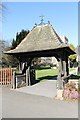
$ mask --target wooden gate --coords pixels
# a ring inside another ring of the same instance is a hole
[[[10,85],[12,81],[12,68],[4,68],[0,69],[0,85]]]

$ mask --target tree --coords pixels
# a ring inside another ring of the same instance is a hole
[[[0,40],[0,67],[2,67],[2,56],[5,46],[4,41]]]
[[[75,55],[70,55],[69,57],[70,65],[73,66],[76,61],[77,56],[74,54]],[[75,48],[73,44],[70,44],[69,46],[74,52],[75,50]]]
[[[13,37],[12,46],[11,48],[14,49],[17,45],[16,41],[14,39]]]
[[[3,53],[2,56],[2,67],[10,67],[8,66],[16,67],[18,65],[18,61],[17,58],[13,57],[12,55],[8,55]],[[6,47],[5,50],[5,51],[9,51],[11,48],[10,47]]]
[[[2,22],[4,17],[4,13],[5,13],[7,9],[3,2],[0,2],[0,22]]]
[[[80,61],[80,43],[76,48],[77,60],[79,63]]]
[[[7,67],[11,65],[11,66],[16,64],[19,62],[16,60],[17,59],[12,56],[4,54],[4,51],[9,50],[12,48],[6,45],[8,44],[6,44],[7,42],[3,40],[0,40],[0,67],[6,67],[7,65]],[[0,3],[0,21],[1,23],[3,19],[1,18],[3,17],[2,13],[4,13],[6,9],[5,5],[1,2]],[[15,40],[13,40],[14,42],[15,44]],[[2,29],[1,32],[2,34]],[[13,45],[14,45],[14,44],[13,43]],[[15,62],[14,63],[14,61],[15,61]]]
[[[21,32],[17,32],[16,35],[16,39],[13,38],[11,48],[6,47],[8,48],[5,50],[15,49],[24,38],[28,35],[29,31],[28,29],[27,31],[22,29]],[[18,59],[10,55],[4,55],[2,59],[3,59],[3,63],[6,64],[6,62],[9,67],[9,65],[14,66],[18,66],[19,61],[18,60]]]
[[[70,44],[69,46],[74,52],[75,50],[75,48],[73,44]]]
[[[19,34],[17,31],[16,35],[16,39],[13,39],[11,49],[15,49],[20,42],[28,35],[29,31],[28,29],[27,31],[23,29],[22,30]]]

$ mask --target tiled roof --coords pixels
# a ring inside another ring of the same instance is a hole
[[[68,45],[64,43],[56,32],[53,28],[51,24],[48,23],[48,24],[38,26],[34,27],[31,31],[22,41],[16,48],[7,52],[8,54],[21,53],[33,52],[37,51],[52,50],[60,48],[63,48],[67,46]]]

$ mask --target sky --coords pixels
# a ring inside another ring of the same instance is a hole
[[[44,17],[44,23],[48,23],[49,20],[51,24],[57,33],[57,34],[61,36],[65,35],[68,38],[69,42],[70,43],[71,43],[76,47],[78,44],[78,3],[76,2],[5,2],[3,3],[6,8],[7,9],[3,10],[3,14],[2,29],[2,34],[3,32],[2,39],[7,40],[10,45],[13,38],[15,38],[17,32],[19,32],[23,29],[27,30],[31,30],[35,24],[35,23],[39,24],[41,21],[41,20],[40,16],[43,15]]]

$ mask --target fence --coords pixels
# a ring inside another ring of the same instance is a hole
[[[4,68],[0,69],[0,85],[10,85],[12,81],[12,68]]]

